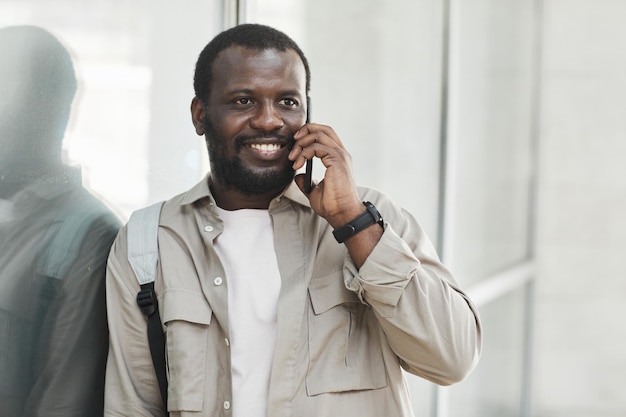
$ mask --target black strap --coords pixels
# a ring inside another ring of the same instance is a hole
[[[150,349],[153,363],[165,411],[167,409],[167,389],[168,383],[166,374],[165,347],[165,339],[161,324],[156,295],[154,288],[154,282],[151,282],[141,285],[141,289],[137,296],[137,302],[143,313],[148,316],[147,330]]]

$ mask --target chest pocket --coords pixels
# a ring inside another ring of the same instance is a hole
[[[310,307],[308,312],[309,346],[310,360],[306,378],[307,394],[312,396],[324,393],[376,389],[387,386],[387,380],[381,347],[380,330],[372,310],[360,302],[354,293],[345,288],[342,271],[338,271],[330,275],[313,279],[309,286]]]
[[[168,411],[202,411],[205,391],[205,381],[207,361],[207,347],[209,327],[212,317],[212,311],[203,294],[183,289],[168,289],[164,291],[163,302],[163,316],[162,320],[166,330],[166,349],[168,373]]]

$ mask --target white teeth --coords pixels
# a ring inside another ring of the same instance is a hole
[[[265,152],[277,151],[282,147],[278,144],[251,144],[250,147],[257,150]]]

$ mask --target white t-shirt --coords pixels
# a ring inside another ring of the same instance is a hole
[[[257,210],[245,209],[233,211],[217,210],[224,223],[224,230],[215,242],[215,248],[225,269],[228,289],[228,312],[229,316],[232,383],[232,417],[267,417],[267,404],[269,389],[269,384],[276,333],[277,302],[281,284],[274,244],[274,236],[271,218],[267,210]]]

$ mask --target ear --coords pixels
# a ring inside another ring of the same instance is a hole
[[[192,122],[195,128],[197,135],[201,136],[205,134],[204,123],[204,105],[201,100],[194,96],[191,103],[191,110]]]

